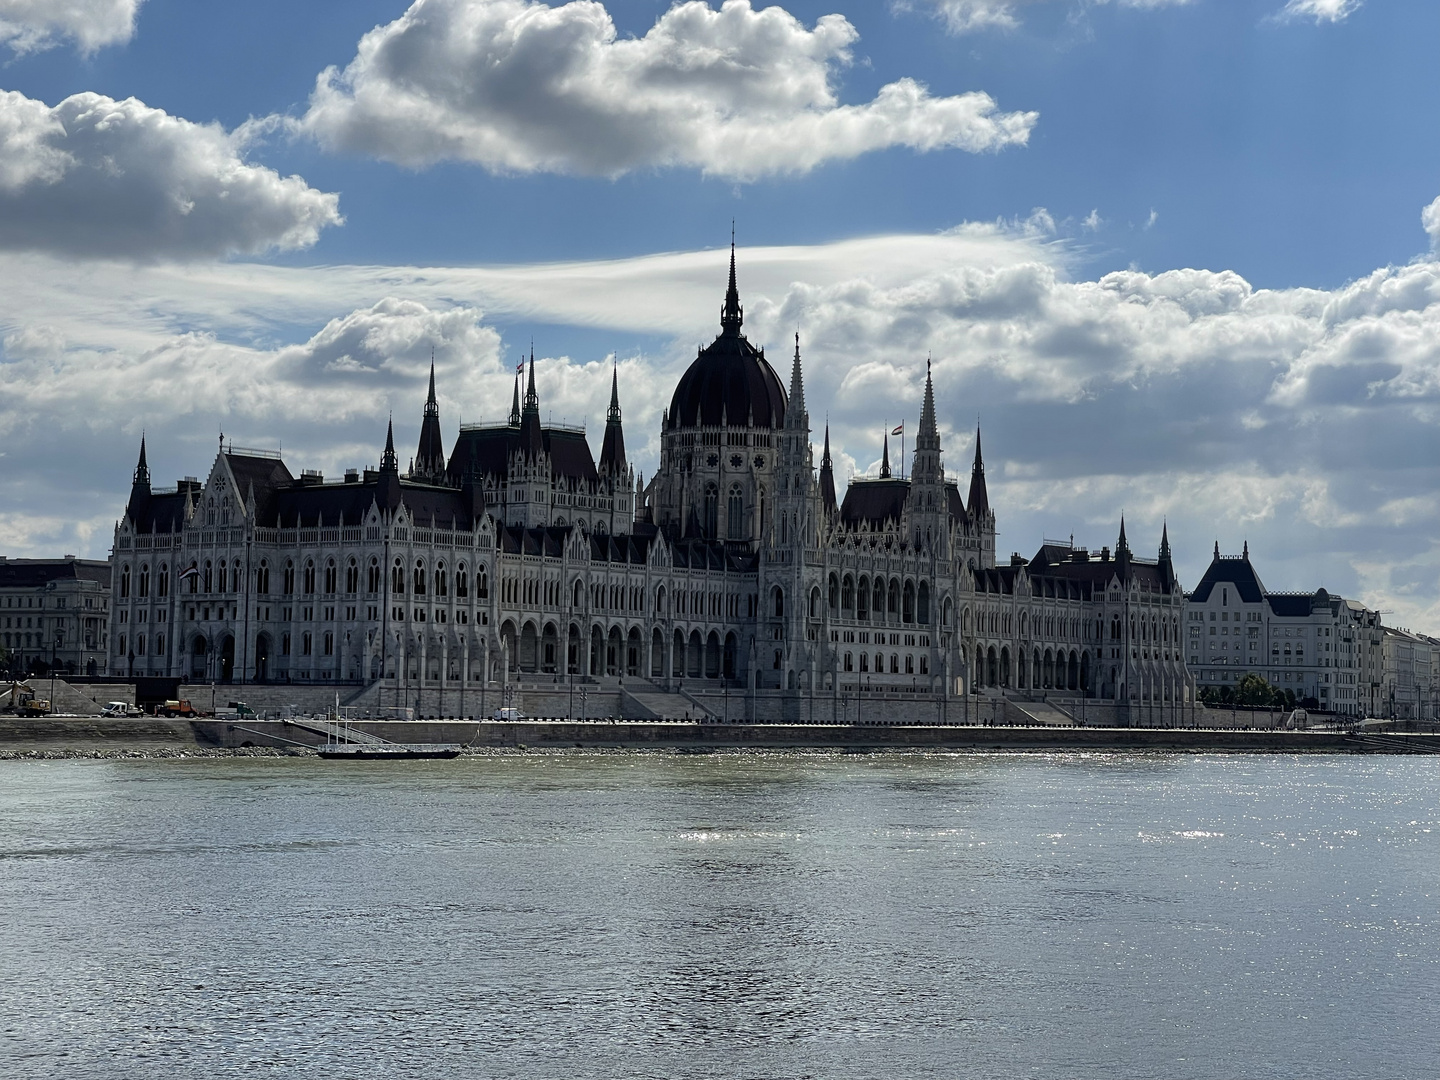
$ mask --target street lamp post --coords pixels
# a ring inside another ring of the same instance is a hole
[[[50,689],[50,709],[53,716],[55,712],[55,674],[56,656],[61,637],[61,632],[57,631],[52,641],[52,659],[50,667],[51,684]]]

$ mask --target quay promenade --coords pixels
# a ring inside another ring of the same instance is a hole
[[[1270,753],[1440,753],[1440,735],[1429,733],[1364,733],[1222,728],[1143,728],[1030,726],[840,725],[723,724],[689,721],[426,721],[361,721],[350,726],[355,731],[402,743],[457,743],[473,750],[641,749],[701,752],[735,749],[800,749],[862,751],[943,750],[995,751],[1160,751]],[[327,737],[315,722],[300,720],[169,720],[160,718],[0,717],[0,756],[65,754],[77,756],[243,750],[266,747],[304,752],[323,745]]]

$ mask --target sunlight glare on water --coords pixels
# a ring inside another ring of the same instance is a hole
[[[453,1077],[1417,1077],[1434,1075],[1432,1014],[1440,1003],[1440,843],[1433,758],[1284,756],[727,753],[704,755],[578,751],[401,763],[268,759],[0,762],[0,1073],[8,1077],[208,1077],[222,1075]]]

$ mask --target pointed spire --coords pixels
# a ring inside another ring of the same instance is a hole
[[[398,459],[395,451],[393,433],[393,416],[387,423],[387,433],[385,449],[382,455],[380,471],[398,473]]]
[[[970,489],[967,504],[972,518],[977,520],[989,513],[988,492],[985,480],[980,428],[977,426],[974,457]]]
[[[1217,560],[1221,557],[1217,538],[1214,544],[1213,554],[1213,558]]]
[[[1124,516],[1122,512],[1119,534],[1116,545],[1115,557],[1119,572],[1123,580],[1128,573],[1131,564],[1132,554],[1128,544]]]
[[[933,385],[930,369],[930,360],[927,358],[926,380],[919,428],[916,443],[916,449],[938,449],[939,443]],[[930,446],[927,440],[934,440],[934,447]],[[977,427],[977,452],[979,443]]]
[[[828,420],[825,427],[824,446],[820,474],[820,486],[824,509],[828,512],[833,512],[837,507],[836,491],[833,474],[833,467],[830,448]]]
[[[532,341],[529,363],[528,383],[524,401],[524,407],[520,419],[521,434],[520,442],[528,459],[539,459],[544,450],[544,442],[540,423],[538,397],[535,386],[535,359]]]
[[[1162,522],[1162,535],[1159,553],[1159,557],[1161,561],[1169,561],[1171,558],[1171,553],[1170,544],[1168,538],[1168,522]]]
[[[533,409],[538,413],[538,396],[535,385],[535,359],[532,342],[529,364],[528,383],[525,398],[525,411],[529,412]]]
[[[517,372],[514,381],[514,392],[511,411],[509,418],[509,426],[514,427],[519,427],[521,418],[520,393],[520,379],[519,372]]]
[[[888,445],[889,429],[887,424],[883,438],[883,454],[880,475],[882,479],[891,477],[891,471],[888,452]]]
[[[137,466],[133,475],[133,485],[142,486],[148,491],[151,483],[147,461],[145,436],[142,431],[142,438]]]
[[[1249,560],[1248,543],[1248,539],[1244,541],[1242,556],[1243,559],[1248,562]]]
[[[786,412],[786,426],[796,430],[808,430],[808,416],[804,400],[803,377],[798,330],[795,334],[795,345],[788,401]]]
[[[622,416],[618,395],[618,366],[612,370],[612,390],[601,454],[598,464],[600,470],[617,479],[625,473],[627,467],[623,433]]]
[[[411,464],[410,476],[433,483],[440,481],[445,471],[445,459],[436,393],[433,351],[432,347],[428,397],[424,408],[420,436],[416,455]]]
[[[737,336],[743,323],[743,309],[739,300],[737,284],[734,227],[732,220],[732,239],[728,286],[721,320],[723,332]]]

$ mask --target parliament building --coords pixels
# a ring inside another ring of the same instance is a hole
[[[978,431],[967,489],[945,469],[933,387],[927,373],[909,476],[891,473],[888,441],[878,477],[854,477],[838,494],[826,431],[817,470],[797,336],[787,388],[764,353],[744,335],[733,248],[719,335],[690,363],[662,416],[659,469],[644,483],[627,458],[617,377],[597,460],[582,428],[542,422],[533,355],[504,424],[465,425],[445,453],[432,371],[414,460],[402,471],[391,426],[377,467],[334,478],[291,472],[278,453],[221,445],[206,477],[153,488],[143,442],[112,556],[111,674],[178,676],[189,683],[321,685],[348,702],[408,704],[426,715],[479,715],[511,702],[528,714],[564,715],[581,690],[629,715],[802,722],[960,722],[1040,700],[1125,721],[1171,722],[1194,697],[1180,643],[1185,601],[1164,535],[1155,560],[1132,555],[1122,520],[1115,548],[1096,552],[1046,541],[1034,556],[999,562]]]

